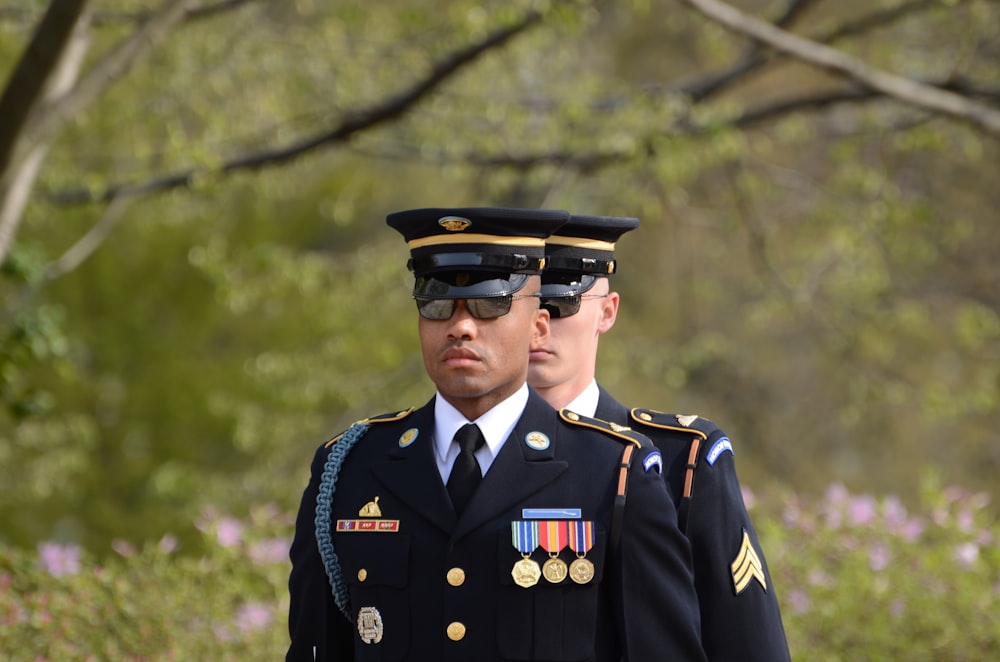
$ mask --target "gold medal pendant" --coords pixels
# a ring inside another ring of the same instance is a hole
[[[581,557],[573,561],[569,567],[569,576],[576,584],[587,584],[594,578],[594,567],[592,563],[585,558]]]
[[[528,588],[536,585],[542,573],[538,564],[525,555],[523,559],[515,564],[511,572],[515,584],[524,588]]]
[[[546,561],[542,568],[542,573],[546,580],[554,584],[562,583],[565,579],[568,571],[565,562],[558,558],[558,556],[553,556]]]

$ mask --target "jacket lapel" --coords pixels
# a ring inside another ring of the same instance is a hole
[[[533,494],[552,482],[568,469],[566,461],[554,459],[557,442],[556,433],[562,427],[556,419],[557,413],[532,390],[525,410],[490,468],[459,521],[453,535],[453,540],[457,540],[518,503],[523,503]]]
[[[454,527],[457,518],[438,470],[433,448],[434,414],[434,399],[416,411],[408,420],[410,426],[418,431],[417,438],[410,444],[402,448],[394,447],[389,451],[387,461],[374,464],[372,470],[377,479],[393,494],[418,514],[446,532],[450,532]]]

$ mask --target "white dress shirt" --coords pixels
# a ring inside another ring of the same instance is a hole
[[[437,465],[443,481],[446,483],[455,459],[459,453],[458,444],[453,441],[456,432],[464,425],[470,422],[477,424],[483,434],[486,444],[475,454],[483,475],[485,475],[523,413],[527,403],[529,393],[527,384],[523,384],[520,389],[485,413],[474,421],[469,421],[453,406],[444,399],[440,393],[436,394],[434,409],[434,431],[433,435]]]
[[[582,393],[572,400],[565,408],[578,414],[592,418],[595,416],[600,394],[599,388],[596,380],[592,380]]]

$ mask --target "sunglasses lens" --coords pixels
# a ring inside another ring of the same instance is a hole
[[[512,296],[502,296],[474,299],[467,299],[466,303],[472,316],[479,319],[490,319],[499,317],[507,314],[510,310],[512,302]]]
[[[510,310],[513,297],[508,295],[495,297],[470,299],[464,299],[471,315],[478,319],[491,319],[506,315]],[[419,314],[426,319],[440,321],[451,319],[454,312],[457,299],[416,299]]]
[[[556,297],[542,298],[541,307],[550,313],[550,317],[554,319],[568,317],[573,315],[579,312],[581,304],[581,296],[570,296],[568,297]]]
[[[416,299],[419,314],[426,319],[433,320],[449,320],[455,310],[456,299]]]

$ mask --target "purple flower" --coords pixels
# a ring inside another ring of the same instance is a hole
[[[242,538],[243,526],[239,520],[231,517],[222,517],[216,524],[215,529],[217,539],[219,544],[224,547],[233,547],[239,544]]]
[[[970,542],[959,545],[955,548],[954,557],[959,564],[966,569],[970,569],[975,563],[979,556],[979,547],[974,543]]]
[[[870,524],[875,521],[877,514],[877,504],[875,498],[869,495],[862,495],[851,500],[849,512],[852,524],[856,526],[862,526]]]
[[[787,600],[792,612],[799,614],[806,613],[810,608],[811,602],[808,596],[804,590],[796,588],[794,588],[787,594],[788,596]]]
[[[48,542],[39,545],[39,555],[42,566],[50,575],[57,577],[73,575],[79,572],[80,568],[81,551],[79,547],[74,545],[64,545]]]
[[[273,538],[257,542],[251,545],[248,551],[248,555],[255,564],[262,565],[279,563],[287,560],[289,551],[290,544],[288,540],[283,538]]]
[[[956,524],[959,530],[966,533],[970,532],[974,526],[974,515],[969,509],[961,509],[956,516]]]
[[[834,483],[829,486],[826,493],[826,501],[833,504],[843,504],[847,502],[850,496],[846,487],[840,483]]]
[[[273,610],[267,605],[262,603],[246,603],[237,610],[235,625],[242,633],[247,634],[267,628],[273,620],[274,616]]]
[[[877,545],[872,548],[869,556],[870,566],[873,572],[878,572],[888,567],[891,558],[891,554],[888,548],[884,545]]]
[[[898,498],[894,496],[888,496],[883,503],[883,516],[887,529],[893,532],[897,532],[903,527],[907,520],[907,511]]]
[[[810,585],[825,587],[829,587],[833,585],[833,583],[828,575],[824,571],[817,569],[809,571],[807,579]]]
[[[914,542],[920,537],[924,529],[924,524],[921,519],[914,517],[907,520],[900,534],[905,541],[910,542]]]
[[[176,537],[170,534],[165,534],[161,539],[158,545],[160,551],[169,555],[178,549],[178,541]]]
[[[136,555],[136,549],[133,544],[123,539],[114,539],[111,544],[112,549],[121,556],[126,558]]]

